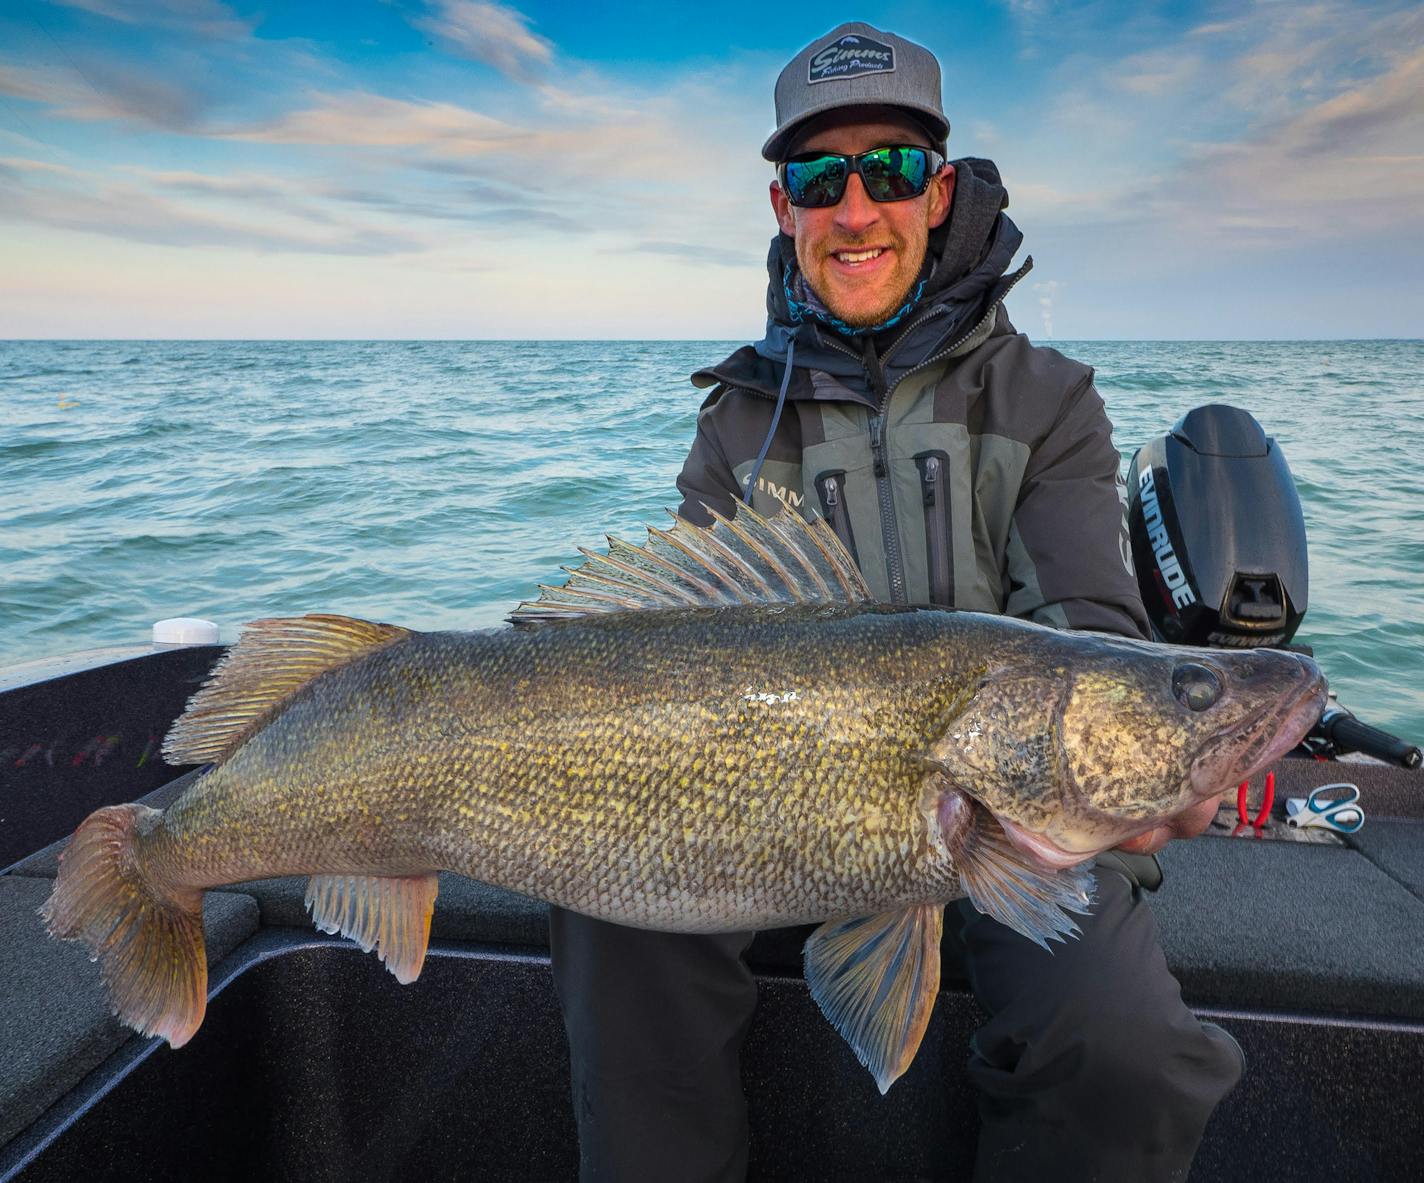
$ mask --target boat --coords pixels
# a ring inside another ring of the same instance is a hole
[[[118,1025],[82,947],[49,939],[35,912],[49,892],[63,840],[94,807],[140,799],[162,808],[198,771],[165,765],[158,742],[224,650],[213,643],[112,649],[0,671],[0,1180],[384,1179],[573,1179],[578,1169],[567,1052],[549,967],[545,905],[453,876],[442,876],[428,961],[418,981],[405,987],[349,941],[316,933],[303,905],[304,880],[271,880],[209,892],[204,912],[211,970],[208,1018],[192,1042],[178,1052]],[[1191,1180],[1419,1180],[1424,1172],[1424,842],[1424,773],[1375,762],[1348,763],[1291,756],[1275,768],[1275,804],[1260,828],[1229,823],[1162,852],[1166,880],[1152,901],[1168,960],[1193,1011],[1229,1029],[1247,1052],[1247,1075],[1210,1120]],[[761,933],[749,953],[761,1000],[744,1054],[753,1179],[968,1179],[979,1125],[975,1097],[964,1071],[970,1035],[981,1021],[952,932],[945,938],[942,993],[915,1064],[885,1097],[812,1002],[801,974],[802,928]],[[1366,823],[1352,835],[1322,830],[1288,842],[1287,800],[1341,779],[1357,783]],[[1260,812],[1260,784],[1248,791],[1251,820]]]

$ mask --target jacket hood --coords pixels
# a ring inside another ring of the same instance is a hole
[[[970,330],[1028,267],[1006,280],[1004,274],[1022,242],[1022,234],[1004,211],[1009,200],[996,166],[989,160],[967,158],[954,161],[956,181],[950,217],[929,234],[922,295],[914,308],[897,323],[871,337],[888,385]],[[761,342],[740,349],[720,365],[693,374],[694,385],[705,387],[721,382],[775,396],[780,386],[789,345],[795,340],[794,373],[787,392],[790,398],[814,398],[810,377],[812,369],[827,372],[858,393],[870,394],[862,363],[865,338],[849,336],[813,319],[797,320],[789,307],[787,287],[799,274],[793,238],[779,232],[772,240],[768,256],[767,329]]]

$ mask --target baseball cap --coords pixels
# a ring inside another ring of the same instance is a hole
[[[943,146],[951,127],[942,110],[940,67],[934,55],[922,46],[859,21],[840,25],[799,52],[779,74],[775,88],[776,130],[761,149],[765,160],[780,162],[799,126],[812,117],[838,108],[877,105],[903,108],[925,127],[936,144]]]

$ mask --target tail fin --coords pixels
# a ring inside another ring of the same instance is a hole
[[[146,878],[135,841],[150,830],[161,813],[142,805],[130,804],[100,808],[82,823],[61,856],[60,869],[53,892],[39,911],[52,937],[85,941],[91,949],[91,959],[101,962],[101,972],[117,1018],[142,1034],[163,1036],[175,1049],[188,1041],[202,1022],[206,1006],[207,970],[202,921],[201,889],[168,889]]]

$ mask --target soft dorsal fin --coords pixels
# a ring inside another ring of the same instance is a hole
[[[246,625],[238,642],[229,650],[203,688],[193,697],[164,740],[163,755],[173,764],[222,762],[263,719],[316,676],[412,635],[405,628],[336,615],[313,614],[302,617],[259,620]]]
[[[617,612],[678,607],[707,607],[757,603],[861,603],[872,597],[853,559],[824,520],[807,521],[785,506],[770,519],[743,505],[731,520],[709,509],[714,521],[710,527],[699,527],[674,514],[670,530],[648,527],[648,540],[640,547],[611,537],[606,555],[583,549],[584,563],[566,569],[571,577],[560,587],[541,585],[539,600],[523,602],[509,617],[513,623],[524,625]]]

